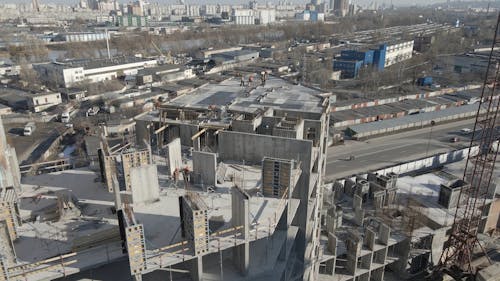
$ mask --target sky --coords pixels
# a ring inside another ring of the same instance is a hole
[[[230,3],[235,4],[248,3],[248,1],[242,0],[186,0],[185,2],[189,4],[210,4],[219,3],[228,4]],[[411,0],[392,0],[393,5],[421,5],[444,2],[447,0],[421,0],[417,1]],[[40,3],[54,3],[72,5],[76,4],[79,0],[39,0]],[[30,3],[32,0],[0,0],[0,3]],[[375,0],[355,0],[351,0],[351,2],[361,5],[365,5],[375,1]],[[171,0],[148,0],[152,3],[156,2],[161,3],[176,3],[179,1]],[[290,0],[291,2],[298,3],[307,3],[311,1],[306,0]],[[390,4],[391,0],[376,0],[379,5],[383,3]],[[277,3],[277,0],[272,1],[258,0],[257,3],[267,3],[265,2]],[[129,2],[128,0],[117,0],[124,3]]]

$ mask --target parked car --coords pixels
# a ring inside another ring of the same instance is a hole
[[[23,130],[23,135],[26,136],[31,136],[36,129],[36,126],[34,122],[30,122],[26,124]]]

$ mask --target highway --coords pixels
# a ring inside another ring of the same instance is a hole
[[[334,146],[329,148],[327,153],[326,182],[336,179],[352,175],[382,168],[414,160],[435,154],[463,148],[468,146],[470,141],[470,136],[465,136],[459,133],[462,128],[473,128],[474,119],[468,119],[450,123],[435,125],[432,129],[432,134],[430,127],[406,132],[369,139],[365,141],[354,141],[348,140],[342,145]],[[449,140],[455,136],[459,138],[458,142],[454,143]],[[351,155],[355,158],[349,161]]]

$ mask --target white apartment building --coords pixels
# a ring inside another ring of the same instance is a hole
[[[201,7],[198,5],[190,5],[188,6],[187,7],[187,16],[194,17],[199,17],[200,15],[200,11]]]
[[[238,25],[254,25],[255,23],[255,11],[250,9],[234,9],[233,12],[233,21]]]
[[[270,24],[275,22],[276,20],[276,10],[274,9],[262,9],[258,10],[258,16],[259,24],[264,25]]]
[[[225,12],[229,13],[233,10],[232,9],[231,5],[218,5],[218,12],[220,13]]]
[[[407,41],[394,44],[388,44],[386,51],[385,66],[386,67],[411,58],[412,56],[414,44],[414,40],[410,40],[412,41]]]
[[[207,16],[213,16],[218,14],[218,5],[211,4],[207,4],[202,6],[202,15]]]

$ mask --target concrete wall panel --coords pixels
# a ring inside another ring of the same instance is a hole
[[[159,199],[159,185],[158,180],[157,169],[156,165],[145,165],[142,166],[131,168],[130,173],[131,185],[132,197],[133,203],[143,203],[155,201]]]
[[[207,152],[193,151],[192,160],[193,158],[193,171],[195,174],[200,176],[199,178],[203,184],[215,186],[216,185],[216,181],[217,161],[216,154]]]

